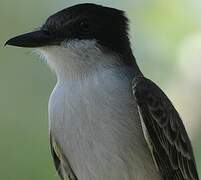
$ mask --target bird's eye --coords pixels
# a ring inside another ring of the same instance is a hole
[[[51,34],[49,30],[43,30],[43,31],[46,35],[50,35]]]
[[[86,20],[82,20],[81,22],[80,20],[79,26],[82,31],[88,31],[89,29],[89,22]]]
[[[43,26],[39,29],[42,30],[44,34],[49,35],[51,35],[51,33],[48,27],[47,26]]]

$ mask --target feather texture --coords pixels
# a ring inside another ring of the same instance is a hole
[[[191,143],[181,119],[180,118],[178,113],[175,109],[170,101],[160,88],[151,81],[143,77],[138,77],[133,80],[133,93],[135,97],[138,107],[139,113],[148,133],[149,139],[145,138],[149,141],[148,144],[151,144],[151,151],[153,156],[162,175],[165,180],[199,180],[197,172]]]
[[[94,46],[94,42],[85,41],[73,41],[65,47],[53,47],[47,48],[47,52],[46,57],[48,62],[56,72],[58,78],[58,82],[51,96],[49,103],[49,119],[51,136],[54,138],[72,169],[78,180],[146,180],[150,178],[156,180],[161,180],[160,174],[156,170],[150,153],[143,136],[138,115],[136,104],[133,98],[131,82],[134,75],[133,67],[127,67],[121,64],[119,55],[113,54],[107,54],[102,51],[96,46]]]

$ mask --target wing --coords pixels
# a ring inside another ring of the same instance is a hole
[[[66,180],[67,176],[69,180],[78,180],[73,171],[67,159],[66,159],[58,145],[51,134],[50,135],[50,144],[51,152],[54,162],[55,167],[61,179],[62,180]]]
[[[167,97],[158,86],[148,79],[144,77],[138,77],[133,80],[133,93],[137,103],[138,107],[139,114],[141,118],[142,125],[145,138],[148,144],[157,167],[160,172],[165,180],[199,180],[197,172],[192,148],[191,143],[181,119],[178,113],[175,109],[170,101]]]

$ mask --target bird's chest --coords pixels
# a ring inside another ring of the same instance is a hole
[[[62,145],[70,147],[72,151],[73,151],[79,147],[82,148],[87,145],[86,149],[92,148],[94,143],[102,141],[106,143],[110,141],[114,141],[116,136],[120,135],[122,131],[126,127],[126,123],[128,124],[132,117],[136,113],[135,109],[132,105],[133,100],[129,91],[129,87],[122,87],[122,89],[119,87],[108,87],[108,84],[91,84],[86,82],[83,84],[81,84],[74,82],[67,83],[57,84],[51,96],[49,103],[49,121],[50,129]]]
[[[108,179],[125,180],[129,179],[128,167],[133,168],[131,155],[135,154],[135,160],[140,159],[140,151],[132,147],[143,146],[143,139],[139,121],[129,86],[125,84],[116,84],[121,82],[115,82],[116,86],[112,87],[108,84],[95,84],[92,86],[87,83],[85,85],[77,83],[57,84],[51,96],[49,106],[49,120],[51,132],[59,144],[66,157],[67,157],[76,175],[80,176],[85,180],[97,180]],[[133,137],[137,137],[134,141]]]

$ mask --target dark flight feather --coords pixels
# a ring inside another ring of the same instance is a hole
[[[55,167],[61,179],[61,180],[65,180],[66,176],[67,176],[69,180],[78,180],[73,171],[68,161],[63,154],[60,148],[59,148],[52,135],[50,135],[50,144],[51,152],[54,162]]]
[[[152,154],[156,162],[160,172],[165,180],[199,180],[197,172],[192,148],[191,143],[181,119],[177,111],[173,106],[171,102],[158,86],[148,79],[144,77],[138,77],[133,80],[133,91],[138,107],[140,116],[141,116],[144,123],[148,132],[150,141],[153,146]]]

